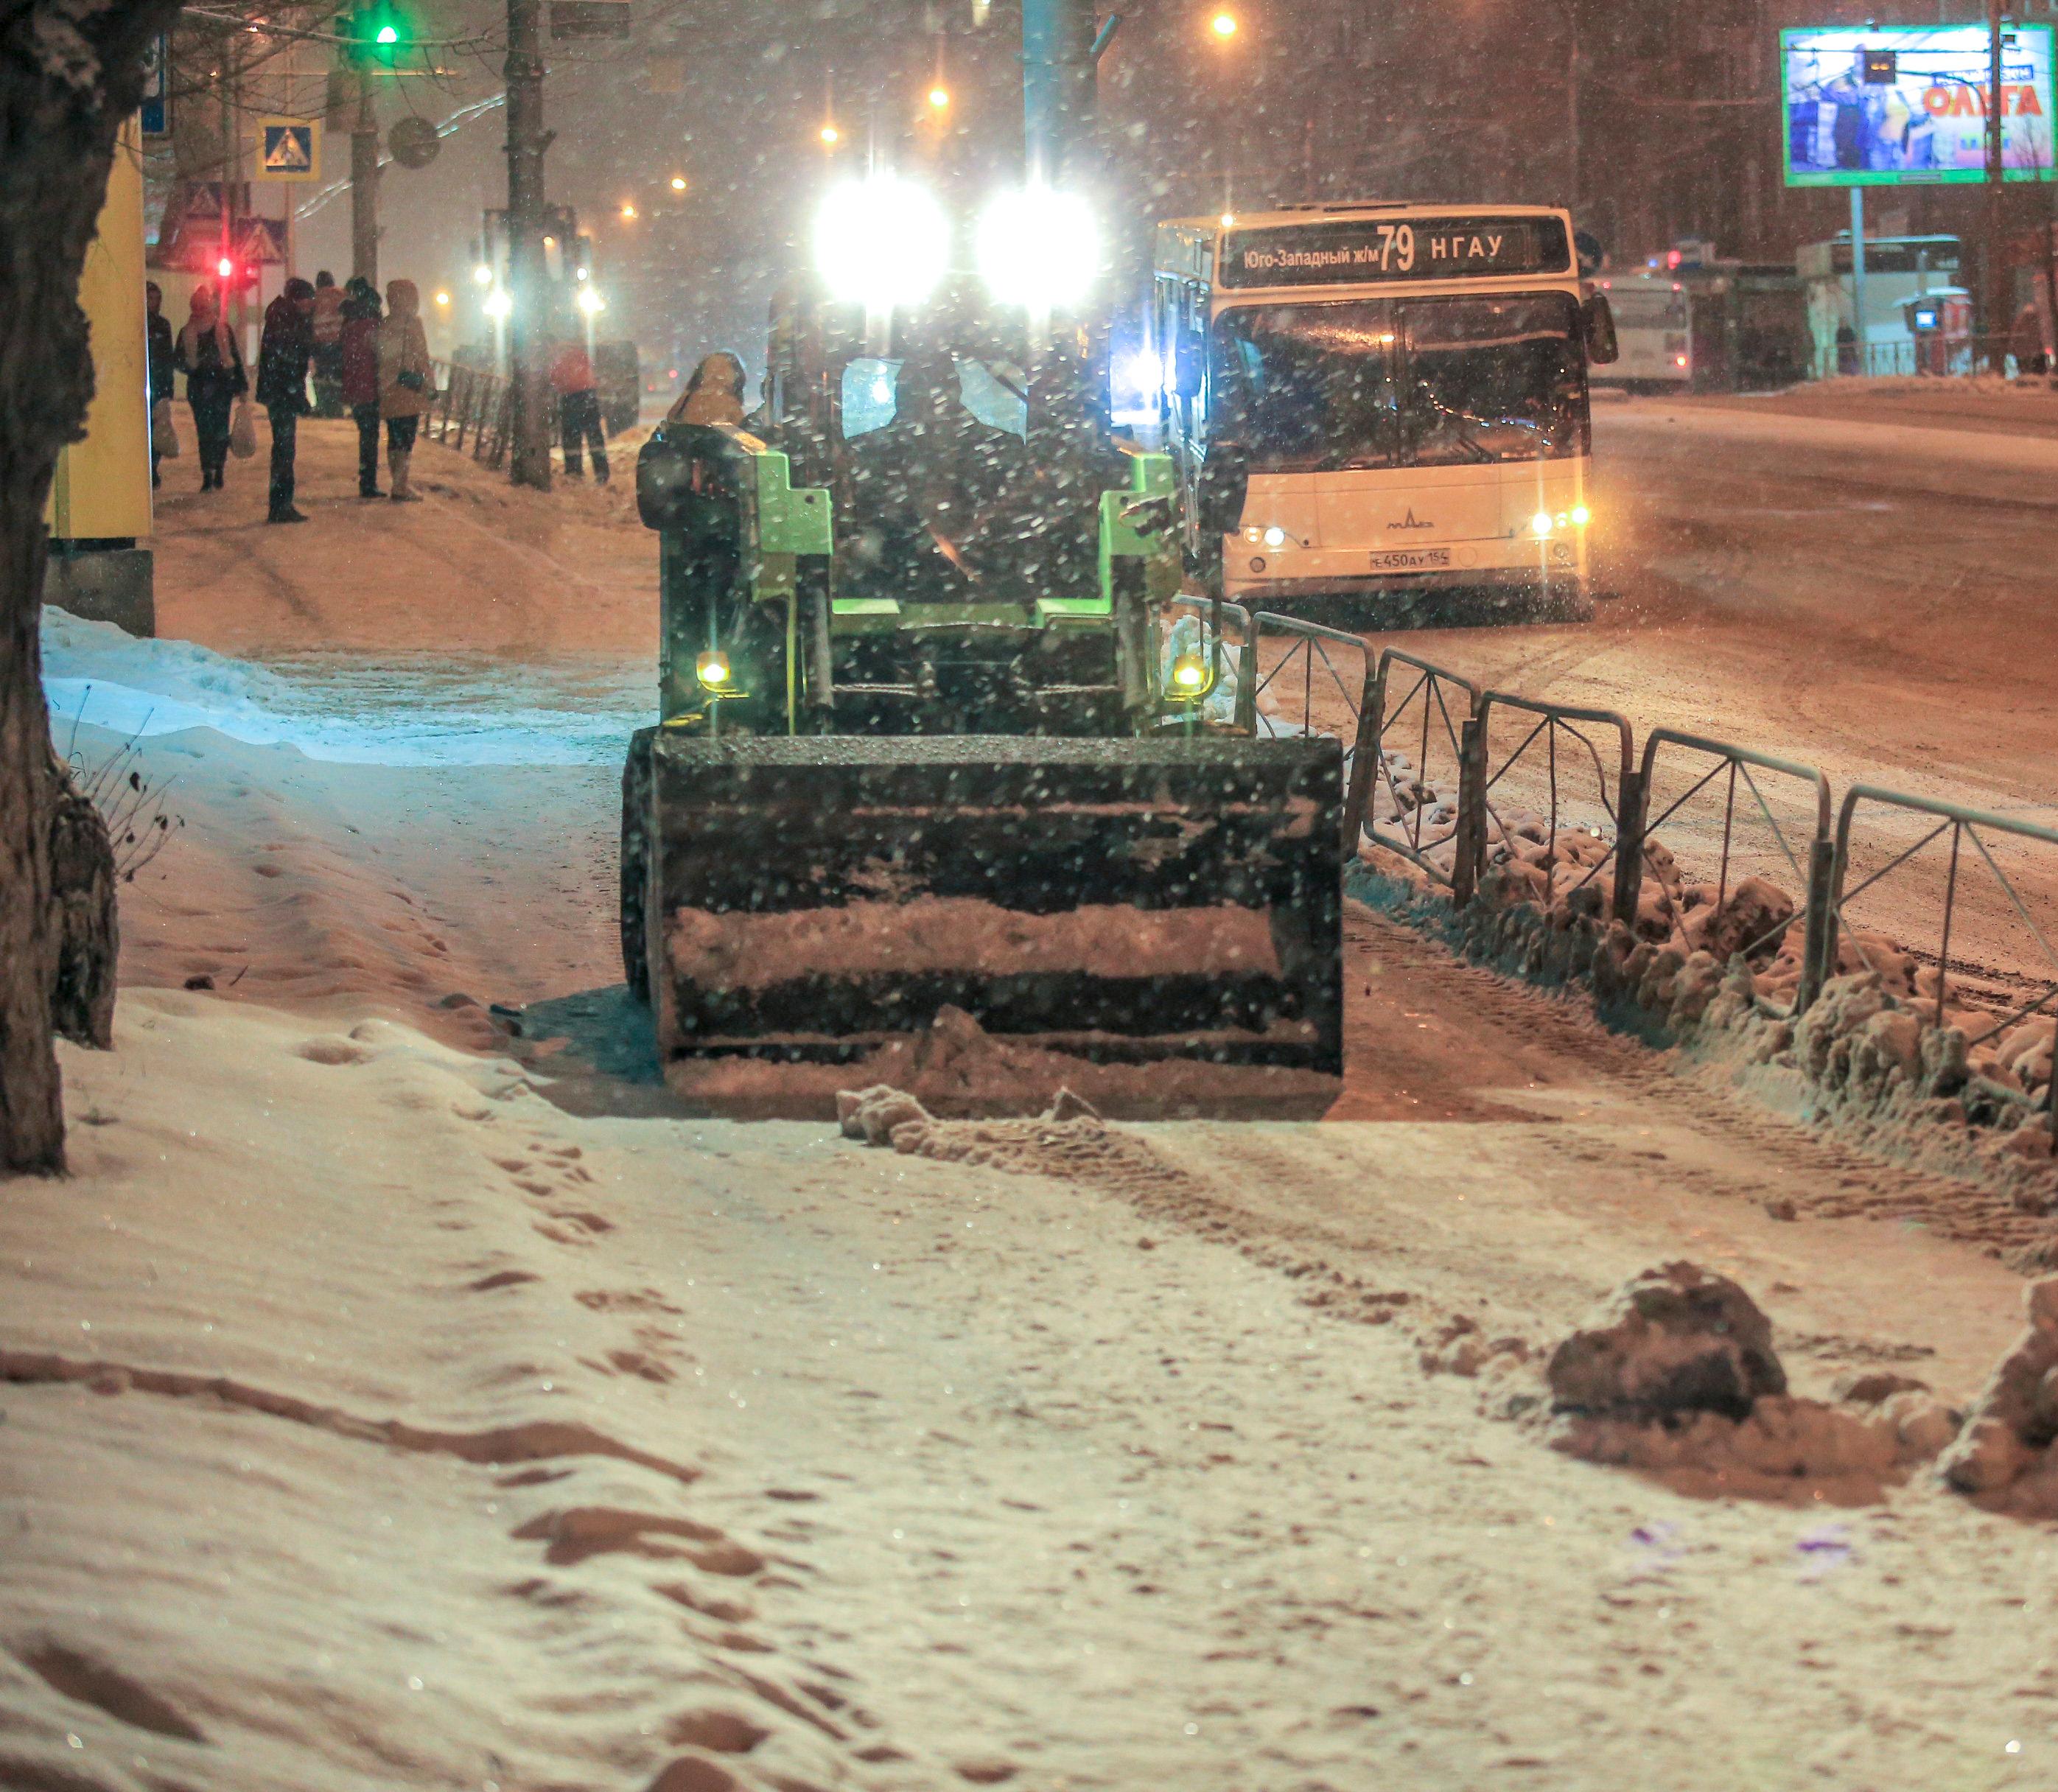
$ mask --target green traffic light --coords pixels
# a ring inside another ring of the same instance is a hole
[[[393,45],[399,42],[399,33],[395,27],[390,23],[381,26],[376,33],[375,42],[382,45]]]

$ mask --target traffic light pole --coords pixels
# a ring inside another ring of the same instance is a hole
[[[542,124],[542,0],[507,0],[508,51],[506,64],[508,172],[509,296],[512,306],[507,328],[511,393],[511,477],[514,484],[547,491],[552,483],[545,360],[549,348],[543,329],[548,304],[544,247],[544,153],[552,137]]]
[[[353,276],[364,279],[375,290],[378,288],[379,208],[379,134],[373,95],[373,77],[369,71],[360,68],[354,72],[358,108],[351,136],[351,172]]]
[[[2004,374],[2012,321],[2005,255],[2004,131],[2005,105],[2004,89],[2004,20],[2002,0],[1988,0],[1989,81],[1987,93],[1985,143],[1986,204],[1984,269],[1988,361],[1993,374]]]

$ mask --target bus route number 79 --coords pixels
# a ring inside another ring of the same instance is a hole
[[[1380,264],[1382,272],[1392,271],[1396,259],[1399,270],[1404,272],[1411,271],[1415,253],[1415,236],[1412,226],[1405,223],[1399,224],[1381,224],[1377,227],[1380,242]]]

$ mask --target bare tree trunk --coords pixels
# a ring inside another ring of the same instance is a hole
[[[79,437],[93,383],[85,320],[76,300],[80,274],[104,196],[118,129],[141,101],[144,47],[177,14],[177,0],[0,0],[0,243],[6,245],[6,272],[0,280],[0,1171],[58,1172],[64,1166],[61,1086],[50,1035],[61,932],[54,909],[50,841],[57,790],[40,673],[38,635],[46,543],[43,515],[59,448]]]

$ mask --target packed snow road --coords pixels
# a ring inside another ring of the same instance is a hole
[[[1326,1124],[944,1130],[936,1157],[866,1150],[821,1127],[686,1120],[568,1017],[623,1019],[613,922],[614,751],[652,644],[649,542],[611,492],[514,501],[467,463],[423,452],[430,503],[396,514],[351,502],[344,431],[304,435],[308,526],[288,532],[179,504],[161,541],[165,631],[264,662],[262,669],[54,630],[53,665],[86,761],[116,749],[151,688],[219,718],[141,742],[185,827],[125,894],[120,1050],[66,1056],[78,1175],[0,1203],[0,1782],[105,1789],[416,1783],[655,1792],[1188,1785],[1199,1792],[1687,1784],[1716,1758],[1752,1786],[2048,1786],[2051,1566],[2040,1531],[1982,1516],[1922,1477],[1897,1488],[1790,1480],[1790,1504],[1573,1461],[1499,1417],[1465,1341],[1539,1353],[1627,1273],[1682,1255],[1732,1274],[1763,1301],[1798,1392],[1888,1367],[1962,1398],[2016,1331],[2018,1280],[1996,1257],[2048,1248],[2049,1222],[1979,1192],[1866,1161],[1361,910],[1349,917],[1349,1084]],[[1595,698],[1605,674],[1637,673],[1654,721],[1692,699],[1708,732],[1891,753],[1908,652],[1873,627],[1873,689],[1816,650],[1837,605],[1802,578],[1778,628],[1730,599],[1739,564],[1777,592],[1803,534],[1766,543],[1741,522],[1699,546],[1655,467],[1689,433],[1636,408],[1635,580],[1592,629],[1439,634],[1416,644],[1515,687]],[[1780,481],[1761,442],[1723,451],[1732,495]],[[2035,725],[1996,717],[2032,801]],[[532,1005],[523,1038],[490,1014],[493,1001]],[[1949,765],[1981,763],[1961,715]]]

